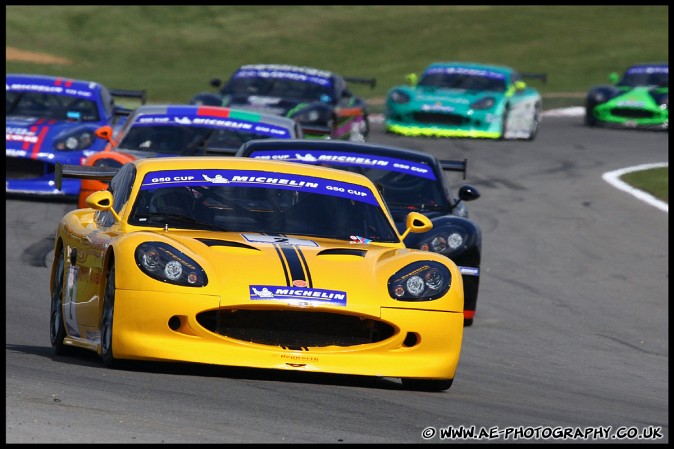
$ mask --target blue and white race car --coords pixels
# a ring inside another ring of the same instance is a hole
[[[69,179],[65,181],[61,190],[56,189],[54,180],[56,164],[80,165],[87,157],[105,148],[107,142],[96,138],[94,131],[101,126],[110,125],[117,131],[123,124],[131,110],[115,104],[114,97],[134,98],[142,103],[146,100],[145,91],[135,90],[110,89],[96,82],[52,76],[27,74],[6,74],[6,193],[12,195],[75,197],[79,194],[81,180]]]

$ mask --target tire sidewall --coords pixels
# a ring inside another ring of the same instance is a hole
[[[115,364],[115,360],[113,356],[113,332],[114,312],[115,290],[115,273],[114,264],[112,264],[108,274],[105,287],[103,305],[101,323],[101,355],[103,362],[106,366],[111,367]]]
[[[65,349],[63,341],[66,336],[65,326],[63,319],[63,298],[65,267],[65,262],[62,250],[57,257],[57,267],[54,273],[54,280],[51,300],[50,321],[50,341],[55,354],[60,355],[64,353]]]

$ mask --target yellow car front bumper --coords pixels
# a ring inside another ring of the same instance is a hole
[[[324,308],[302,308],[307,311],[357,315],[361,318],[385,323],[393,329],[392,335],[382,340],[368,343],[342,346],[336,345],[294,348],[250,342],[224,336],[208,329],[199,322],[197,315],[203,312],[226,309],[235,310],[234,306],[221,307],[221,298],[213,295],[187,294],[125,290],[116,290],[113,331],[113,356],[118,359],[189,362],[233,366],[357,375],[438,379],[453,379],[459,360],[463,331],[463,313],[405,308],[381,307],[379,317],[363,316],[349,310]],[[240,307],[250,310],[280,309],[278,304],[257,304],[254,309],[245,303]],[[284,309],[296,311],[301,308],[287,305]]]

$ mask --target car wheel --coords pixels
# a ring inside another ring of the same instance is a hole
[[[116,361],[113,355],[113,325],[114,313],[115,291],[115,268],[114,261],[111,265],[107,278],[104,295],[101,328],[101,356],[104,364],[108,367],[112,368],[116,366]]]
[[[363,115],[363,119],[355,129],[352,129],[350,136],[350,141],[361,142],[365,142],[369,134],[370,128],[369,123],[369,119],[367,115]]]
[[[401,378],[402,383],[403,387],[410,390],[421,391],[435,392],[440,391],[444,391],[450,388],[453,382],[453,379],[444,379],[440,380],[432,379],[402,378]]]
[[[537,102],[535,109],[529,134],[526,139],[526,140],[530,141],[534,140],[537,134],[540,122],[541,110],[541,106]]]
[[[501,128],[500,133],[501,133],[498,140],[504,140],[506,139],[507,125],[509,113],[509,109],[506,105],[506,109],[504,111],[502,118]]]
[[[592,113],[593,109],[590,105],[586,105],[585,109],[584,122],[585,126],[592,127],[596,126],[596,120],[593,115]]]
[[[64,344],[64,339],[66,336],[63,314],[63,296],[64,274],[64,256],[61,249],[57,259],[57,265],[54,277],[54,285],[51,300],[50,325],[50,341],[55,355],[65,355],[69,353],[71,348]]]
[[[329,139],[335,139],[337,136],[337,122],[335,118],[333,117],[327,121],[327,127],[330,131]]]

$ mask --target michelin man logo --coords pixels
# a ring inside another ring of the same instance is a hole
[[[174,120],[175,122],[180,124],[191,125],[192,123],[191,119],[189,117],[185,117],[181,118],[175,117]]]
[[[311,154],[309,153],[303,156],[303,155],[296,153],[295,155],[298,160],[302,161],[311,162],[315,162],[319,160]]]
[[[252,289],[255,294],[256,295],[261,298],[273,298],[274,294],[266,287],[262,288],[262,290],[257,290],[256,288],[252,287]]]
[[[213,178],[210,177],[205,174],[202,174],[202,177],[207,181],[216,184],[225,184],[230,182],[228,179],[223,177],[222,175],[218,174]]]

